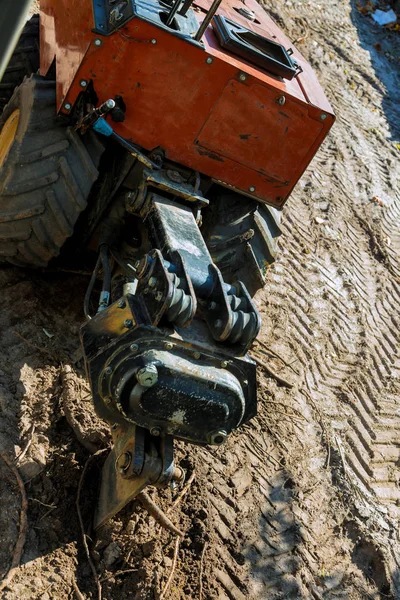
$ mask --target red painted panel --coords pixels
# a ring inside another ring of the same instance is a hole
[[[134,18],[118,32],[108,37],[101,36],[102,46],[94,46],[94,40],[100,36],[91,32],[93,25],[91,0],[82,0],[74,5],[68,0],[41,0],[42,12],[49,21],[54,13],[55,45],[52,51],[51,35],[44,31],[42,45],[45,50],[41,65],[48,64],[53,55],[57,58],[58,101],[61,111],[66,102],[73,104],[82,90],[80,80],[92,81],[100,102],[121,94],[127,107],[126,121],[113,125],[116,132],[149,150],[161,145],[170,159],[249,194],[251,186],[256,188],[255,197],[276,206],[282,205],[326,135],[333,121],[331,110],[319,85],[312,82],[312,70],[307,66],[307,74],[291,81],[284,81],[226,52],[220,47],[211,27],[206,32],[203,48],[188,42],[167,30]],[[264,30],[276,31],[276,27],[258,6],[258,14]],[[247,142],[237,136],[237,128],[251,134]],[[307,85],[312,85],[314,92],[312,106],[308,102]],[[228,86],[232,83],[234,99],[229,101]],[[276,102],[283,94],[287,100],[283,107]],[[244,83],[238,79],[241,72],[248,74]],[[233,12],[228,2],[223,1],[224,10]],[[199,23],[205,14],[197,7]],[[210,55],[213,59],[212,65],[205,62]],[[320,119],[322,113],[328,114],[325,120]],[[257,102],[267,108],[255,107]]]

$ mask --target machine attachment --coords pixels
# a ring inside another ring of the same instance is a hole
[[[149,243],[153,248],[132,266],[131,280],[135,279],[135,292],[125,294],[109,306],[100,305],[98,313],[81,328],[81,339],[96,413],[112,427],[114,447],[104,466],[96,527],[101,525],[148,485],[164,486],[182,480],[184,474],[173,463],[173,437],[195,444],[221,445],[230,433],[256,414],[256,372],[254,363],[245,356],[260,329],[260,317],[243,283],[227,284],[212,260],[196,222],[197,206],[195,202],[181,198],[177,201],[154,192],[147,171],[143,168],[147,192],[144,198],[125,196],[127,210],[142,215]],[[111,248],[110,252],[124,265],[124,259]],[[100,255],[104,266],[106,248],[103,243]],[[138,195],[144,190],[143,186],[138,186]],[[101,296],[110,289],[108,283]]]

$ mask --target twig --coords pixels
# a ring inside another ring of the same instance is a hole
[[[298,357],[293,361],[290,363],[285,360],[282,356],[275,351],[273,350],[265,344],[266,343],[261,340],[257,339],[255,341],[264,348],[266,352],[274,356],[278,359],[289,368],[297,375],[299,375],[299,372],[292,367],[292,364],[298,361]]]
[[[4,455],[0,454],[1,458],[14,475],[19,487],[21,498],[20,518],[18,539],[15,545],[10,568],[7,574],[0,585],[0,592],[9,585],[20,563],[21,558],[27,534],[27,514],[28,504],[24,484],[18,471],[14,464]]]
[[[199,583],[199,600],[202,600],[203,590],[203,580],[204,560],[205,554],[207,546],[207,541],[205,541],[204,544],[201,556],[200,562]]]
[[[129,573],[137,572],[139,570],[137,569],[131,568],[129,569],[119,570],[110,574],[110,575],[101,579],[100,582],[103,583],[114,577],[118,577],[117,576]]]
[[[80,526],[82,535],[82,539],[84,547],[88,561],[90,567],[94,578],[97,590],[97,594],[98,600],[102,600],[102,590],[100,581],[94,564],[90,556],[89,548],[88,547],[84,525],[80,508],[80,497],[83,483],[85,475],[89,465],[94,459],[94,458],[108,450],[108,448],[99,450],[88,458],[86,462],[79,482],[76,501],[76,507]]]
[[[186,483],[172,504],[165,513],[168,514],[173,510],[176,508],[176,507],[181,501],[185,495],[188,491],[192,483],[195,478],[195,472],[193,471],[190,476]]]
[[[318,415],[321,428],[325,436],[327,446],[328,450],[327,459],[325,465],[326,468],[328,468],[330,463],[331,451],[331,438],[323,416],[319,408],[316,404],[311,395],[303,386],[300,390],[301,393],[304,393],[309,400],[312,406]]]
[[[143,491],[135,497],[140,501],[142,505],[153,518],[164,528],[175,534],[180,537],[183,537],[184,534],[173,524],[167,516],[153,501],[146,492]]]
[[[37,351],[45,354],[49,356],[54,360],[55,360],[52,352],[51,352],[45,348],[37,346],[28,340],[18,332],[14,330],[14,334],[19,338],[26,344],[33,349]]]
[[[25,447],[16,458],[14,462],[16,466],[20,463],[27,453],[33,441],[33,435],[35,431],[35,425],[32,425],[30,432],[30,436],[28,441]]]
[[[181,537],[177,536],[175,542],[175,544],[173,560],[170,574],[163,590],[161,594],[160,595],[160,600],[163,600],[166,596],[166,594],[168,590],[173,579],[174,574],[177,562],[178,555],[180,542],[180,538]]]
[[[76,598],[79,600],[85,600],[85,598],[79,588],[75,580],[76,579],[73,579],[72,584]]]
[[[273,378],[280,384],[285,387],[289,389],[293,389],[294,385],[274,372],[268,365],[252,354],[250,356],[252,360],[266,372],[269,376]]]
[[[87,438],[83,431],[83,427],[75,417],[73,413],[73,409],[76,405],[77,393],[76,388],[76,384],[73,371],[70,365],[64,365],[60,372],[62,387],[63,388],[61,396],[62,406],[65,417],[67,421],[74,433],[78,441],[93,455],[97,450],[99,448]]]

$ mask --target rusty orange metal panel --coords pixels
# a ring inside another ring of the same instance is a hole
[[[300,55],[295,54],[305,71],[292,81],[280,79],[221,48],[210,26],[206,32],[203,47],[193,44],[163,28],[135,17],[108,38],[91,32],[94,23],[90,0],[82,0],[72,7],[68,0],[42,0],[43,11],[48,19],[54,14],[55,47],[53,51],[57,64],[57,94],[60,111],[67,102],[73,105],[82,90],[81,81],[92,82],[100,102],[121,94],[127,107],[126,118],[123,123],[112,123],[116,132],[148,150],[160,146],[165,149],[169,159],[200,172],[227,186],[275,206],[282,206],[327,133],[334,119],[331,109],[311,69]],[[288,47],[286,38],[281,42],[279,31],[263,10],[255,3],[258,24],[253,27]],[[234,20],[248,26],[250,22],[234,11],[235,0],[223,0],[222,9]],[[196,12],[200,24],[209,4],[204,0],[199,0]],[[48,65],[51,44],[45,31],[42,45],[48,53],[41,60]],[[100,37],[103,45],[97,47],[93,42]]]

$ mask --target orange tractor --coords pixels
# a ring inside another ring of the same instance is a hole
[[[84,302],[86,321],[81,330],[81,340],[96,413],[110,424],[114,445],[104,465],[96,523],[98,527],[148,485],[177,485],[185,475],[173,462],[173,438],[196,444],[222,445],[228,435],[256,414],[256,369],[247,352],[259,332],[260,318],[251,296],[263,286],[267,268],[275,258],[281,208],[326,136],[335,118],[311,68],[255,0],[40,0],[40,12],[27,23],[12,55],[2,59],[7,65],[0,87],[0,257],[17,266],[44,267],[61,252],[68,256],[91,252],[94,268]],[[7,27],[13,37],[17,28]]]

